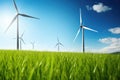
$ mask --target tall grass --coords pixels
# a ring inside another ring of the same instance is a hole
[[[0,80],[120,80],[120,56],[119,54],[115,55],[113,54],[91,54],[85,53],[87,54],[82,54],[66,52],[43,52],[25,51],[9,51],[1,50],[0,53]]]

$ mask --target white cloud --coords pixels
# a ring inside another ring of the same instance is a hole
[[[113,38],[109,37],[107,38],[99,39],[100,42],[107,44],[114,43],[119,41],[119,38]]]
[[[112,28],[107,31],[109,31],[114,34],[120,34],[120,27],[115,27],[117,28]]]
[[[108,44],[109,45],[101,49],[101,51],[108,52],[119,52],[120,50],[120,38],[115,38],[110,37],[101,39],[98,40],[102,43]]]
[[[107,6],[102,3],[97,3],[99,4],[94,4],[92,7],[92,9],[98,13],[105,12],[113,9]]]

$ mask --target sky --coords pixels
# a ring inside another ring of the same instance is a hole
[[[80,14],[79,9],[81,8],[82,13],[83,25],[96,30],[99,32],[97,33],[91,31],[85,30],[85,50],[89,52],[115,52],[120,51],[120,10],[119,6],[120,0],[15,0],[20,14],[21,13],[22,13],[30,15],[36,17],[40,18],[40,20],[23,17],[19,17],[20,37],[24,32],[23,38],[25,43],[26,44],[22,43],[22,49],[25,50],[33,50],[31,42],[35,42],[34,46],[34,50],[45,51],[57,51],[57,46],[56,48],[57,41],[57,37],[58,37],[60,41],[64,46],[62,47],[61,45],[60,50],[60,51],[64,51],[81,52],[82,50],[82,36],[81,31],[74,43],[73,41],[78,30],[80,26]],[[16,49],[16,21],[12,24],[8,31],[6,33],[5,31],[15,15],[16,15],[16,11],[12,0],[0,0],[0,49]]]

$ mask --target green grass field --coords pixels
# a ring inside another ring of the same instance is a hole
[[[45,52],[27,51],[17,51],[1,50],[0,53],[0,80],[120,80],[120,54],[87,54],[89,53],[84,54],[68,52]]]

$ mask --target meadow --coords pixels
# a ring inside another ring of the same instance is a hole
[[[84,53],[66,52],[46,52],[28,51],[24,51],[6,50],[1,50],[0,53],[0,80],[120,80],[120,54],[98,54],[88,53],[82,54]]]

